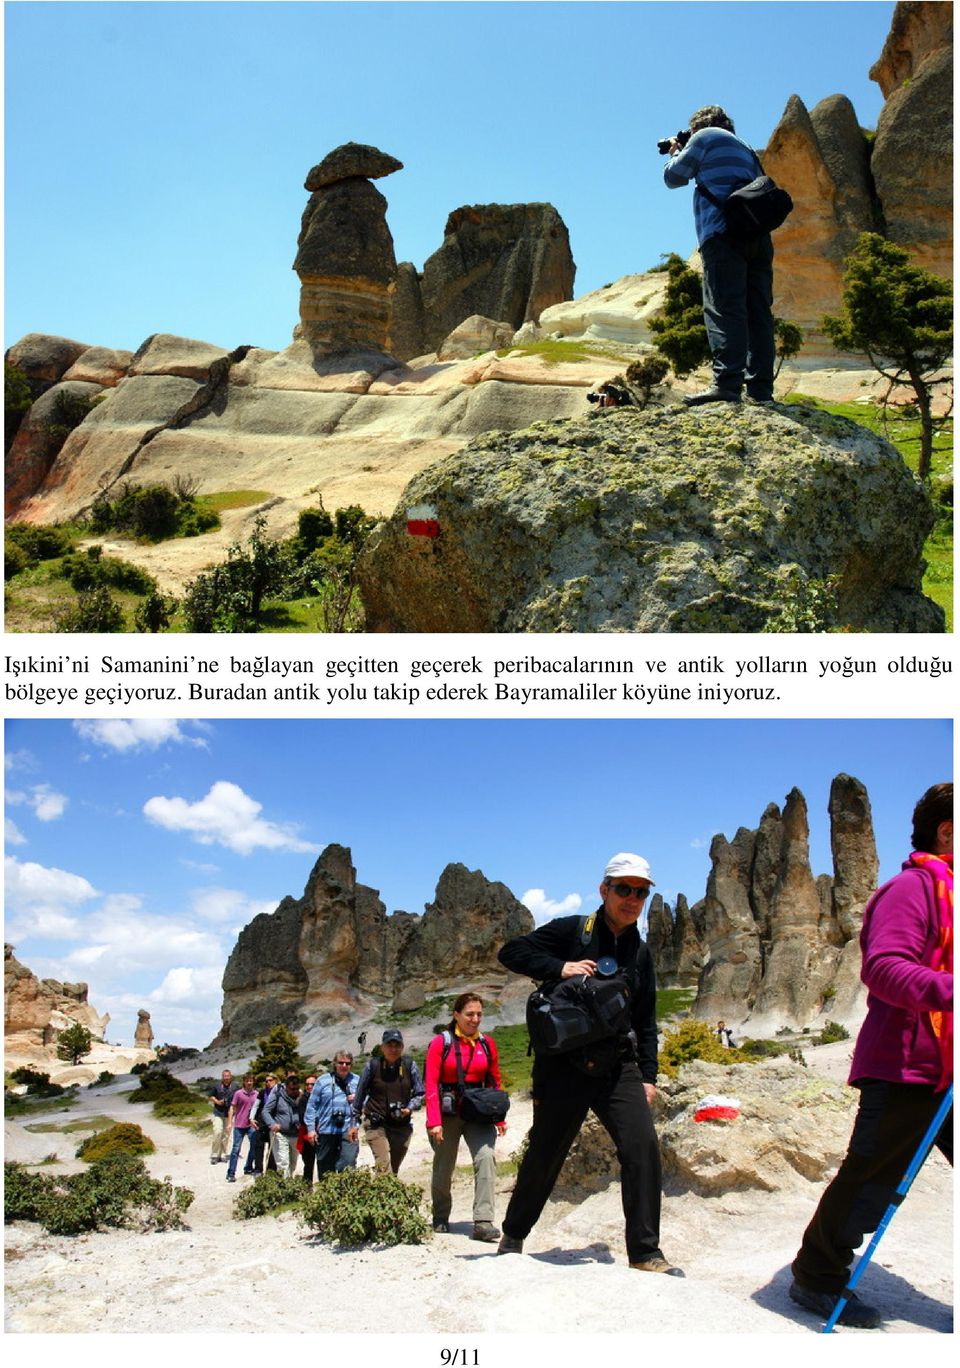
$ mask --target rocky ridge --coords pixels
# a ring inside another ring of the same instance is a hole
[[[414,1010],[434,995],[469,988],[504,990],[509,977],[496,960],[502,942],[533,929],[533,918],[505,886],[459,864],[448,865],[439,878],[434,899],[420,916],[400,910],[389,916],[376,890],[358,883],[348,848],[334,844],[327,847],[316,862],[301,899],[284,898],[273,913],[259,915],[243,929],[227,963],[223,980],[222,1027],[212,1045],[232,1047],[281,1022],[294,1028],[344,1020],[387,1000],[398,1010]]]

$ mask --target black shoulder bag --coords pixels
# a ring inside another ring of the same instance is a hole
[[[501,1089],[477,1085],[471,1085],[466,1083],[458,1041],[453,1039],[453,1048],[456,1061],[460,1099],[460,1116],[463,1121],[487,1124],[504,1122],[510,1106],[510,1096]],[[487,1055],[489,1072],[489,1053],[481,1040],[476,1048],[483,1048]]]

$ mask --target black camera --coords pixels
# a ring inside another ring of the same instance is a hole
[[[597,404],[600,408],[609,407],[617,407],[627,405],[632,402],[629,391],[623,386],[614,382],[604,382],[596,392],[589,392],[586,396],[588,403]]]
[[[335,1110],[332,1114],[332,1122],[335,1127],[341,1128],[345,1119],[346,1114],[344,1110]]]
[[[403,1104],[398,1101],[389,1101],[389,1111],[390,1119],[397,1121],[403,1120],[402,1114],[403,1108]]]
[[[692,135],[691,130],[687,129],[678,131],[676,135],[658,141],[657,145],[658,151],[661,155],[667,155],[670,153],[671,145],[675,140],[678,143],[681,150],[684,148]]]

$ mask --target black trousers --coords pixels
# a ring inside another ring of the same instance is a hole
[[[626,1243],[629,1262],[638,1262],[660,1254],[659,1237],[661,1199],[661,1168],[659,1146],[639,1069],[635,1063],[619,1063],[609,1075],[599,1079],[586,1076],[561,1058],[537,1057],[533,1072],[533,1121],[527,1149],[503,1222],[504,1233],[524,1240],[537,1221],[554,1186],[568,1152],[587,1115],[592,1110],[614,1141],[621,1169],[622,1202],[626,1223]]]
[[[254,1150],[253,1169],[256,1174],[262,1174],[264,1170],[264,1154],[267,1154],[267,1169],[275,1171],[277,1167],[270,1148],[269,1137],[269,1130],[258,1125],[254,1141]]]
[[[772,307],[773,291],[773,247],[769,233],[747,244],[737,243],[721,233],[708,239],[699,248],[703,269],[703,305],[716,387],[723,392],[739,394],[746,380],[747,393],[754,399],[765,400],[772,398],[776,348]]]
[[[848,1151],[837,1173],[822,1196],[791,1269],[798,1284],[811,1290],[839,1294],[845,1287],[855,1251],[868,1233],[875,1231],[943,1099],[943,1093],[934,1093],[932,1085],[863,1080],[860,1084],[860,1102]],[[953,1121],[952,1109],[934,1142],[953,1165]]]

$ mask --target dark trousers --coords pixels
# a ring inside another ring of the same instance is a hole
[[[253,1171],[257,1174],[262,1174],[264,1170],[264,1153],[267,1153],[267,1169],[276,1171],[277,1166],[270,1147],[270,1134],[268,1129],[258,1126],[254,1139],[253,1154]]]
[[[311,1143],[306,1138],[301,1141],[301,1157],[303,1169],[302,1176],[308,1185],[313,1183],[316,1158],[316,1145]]]
[[[810,1290],[835,1294],[843,1292],[855,1251],[867,1234],[876,1230],[944,1096],[934,1092],[932,1085],[891,1083],[865,1079],[860,1085],[860,1103],[848,1151],[839,1170],[823,1194],[791,1269],[798,1284]],[[953,1164],[952,1109],[934,1143]]]
[[[766,400],[772,398],[776,348],[772,308],[773,290],[773,247],[769,233],[747,244],[734,242],[725,233],[708,238],[700,247],[703,270],[703,299],[704,317],[711,352],[716,387],[724,392],[739,395],[745,380],[748,394],[755,399]]]
[[[610,1075],[599,1079],[587,1077],[561,1058],[539,1057],[533,1069],[533,1121],[527,1148],[503,1222],[504,1233],[524,1240],[537,1221],[554,1186],[568,1152],[587,1115],[591,1109],[614,1141],[621,1169],[622,1204],[626,1221],[626,1243],[629,1262],[643,1261],[661,1253],[659,1243],[661,1192],[661,1170],[659,1146],[639,1069],[634,1062],[618,1064]]]

